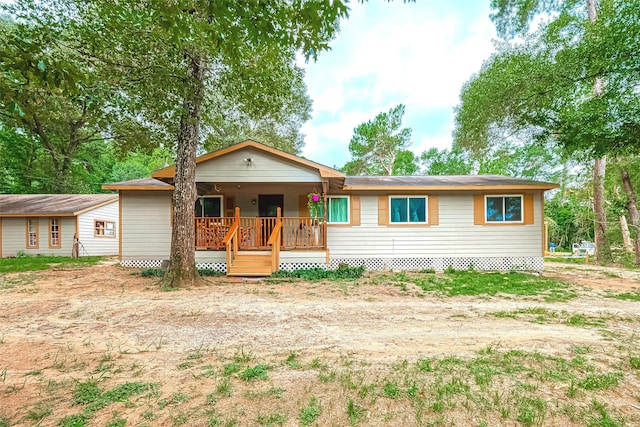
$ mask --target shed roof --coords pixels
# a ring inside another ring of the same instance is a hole
[[[446,176],[347,176],[344,185],[344,190],[395,190],[406,191],[425,190],[429,191],[438,190],[523,190],[530,189],[545,190],[557,188],[558,184],[540,181],[534,181],[526,179],[509,177],[498,175],[448,175]]]
[[[92,209],[118,201],[118,195],[114,194],[28,194],[26,195],[0,195],[0,216],[75,216]]]

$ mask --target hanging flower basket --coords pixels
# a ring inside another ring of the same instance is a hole
[[[308,203],[307,204],[310,216],[314,218],[319,218],[323,208],[323,204],[322,197],[318,192],[312,192],[307,195],[308,199]]]

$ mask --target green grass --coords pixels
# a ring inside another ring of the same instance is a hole
[[[426,273],[415,273],[403,272],[391,274],[382,274],[372,279],[373,284],[396,286],[406,290],[406,285],[411,284],[426,292],[431,292],[447,296],[475,296],[486,295],[493,296],[499,294],[517,296],[540,296],[547,302],[566,301],[578,295],[568,284],[558,280],[527,273],[513,272],[502,273],[498,272],[479,272],[471,270],[459,270],[449,269],[440,274]]]
[[[299,414],[299,421],[301,426],[307,426],[313,424],[321,414],[322,410],[317,398],[314,396],[310,398],[309,405],[301,408]]]
[[[16,258],[0,258],[0,273],[8,273],[46,270],[55,267],[61,267],[65,268],[76,267],[90,266],[95,264],[103,258],[98,256],[77,258],[57,256],[25,256]]]
[[[297,278],[309,281],[332,280],[352,280],[361,278],[365,270],[365,266],[356,267],[342,266],[335,270],[326,270],[321,268],[301,269],[290,271],[281,270],[276,272],[271,275],[271,278]]]
[[[615,299],[633,301],[640,301],[640,291],[635,291],[637,292],[628,292],[617,294],[612,294],[606,295],[607,298],[611,298]]]
[[[268,375],[267,371],[271,368],[267,365],[263,364],[259,364],[253,367],[248,367],[243,371],[238,374],[238,377],[243,380],[247,381],[260,380],[264,380],[268,379]]]

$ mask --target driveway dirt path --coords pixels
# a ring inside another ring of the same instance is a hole
[[[293,353],[300,354],[305,363],[317,358],[328,361],[349,358],[384,364],[404,359],[415,360],[422,357],[471,356],[489,347],[505,350],[513,349],[569,357],[575,348],[606,348],[615,346],[596,328],[577,328],[563,322],[534,322],[494,314],[544,309],[567,317],[574,313],[590,316],[640,319],[640,303],[604,297],[609,293],[633,291],[640,289],[640,272],[548,263],[544,276],[565,280],[581,288],[579,296],[564,302],[545,302],[537,298],[477,297],[442,297],[420,294],[416,290],[376,284],[363,279],[360,283],[302,282],[267,283],[257,280],[209,279],[206,287],[168,292],[159,291],[154,279],[142,278],[134,271],[111,265],[7,275],[0,280],[0,373],[4,369],[3,387],[20,387],[36,380],[30,373],[37,371],[73,372],[75,366],[94,366],[107,354],[116,354],[131,365],[140,364],[156,381],[165,382],[189,353],[205,350],[227,355],[246,350],[261,359],[282,359]],[[25,400],[34,399],[40,388],[22,390],[2,397],[8,407],[23,408]],[[639,322],[614,322],[613,332],[631,336]]]

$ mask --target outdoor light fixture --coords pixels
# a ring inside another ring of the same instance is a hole
[[[255,198],[251,200],[251,204],[254,205],[256,205],[257,201]]]
[[[243,161],[249,164],[252,164],[252,158],[244,158]]]

